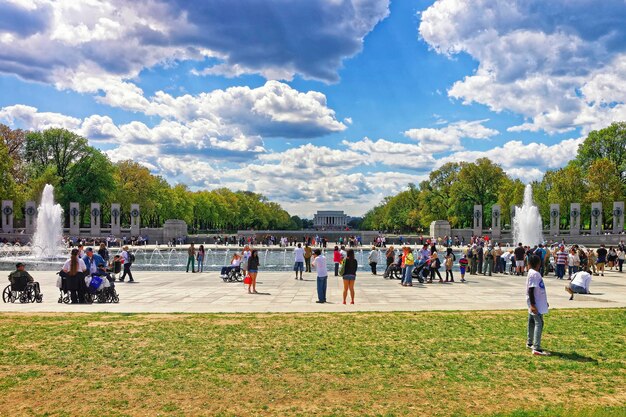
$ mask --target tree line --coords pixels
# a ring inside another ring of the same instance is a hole
[[[18,220],[23,218],[25,201],[38,201],[46,183],[55,186],[55,199],[65,209],[66,223],[69,223],[69,202],[80,203],[82,224],[88,225],[90,221],[90,202],[101,202],[102,224],[110,223],[110,203],[120,203],[122,208],[121,225],[130,225],[130,204],[135,203],[140,205],[142,227],[160,227],[166,219],[180,219],[185,221],[193,232],[224,230],[231,231],[239,229],[296,229],[302,227],[302,220],[296,216],[291,216],[278,204],[257,193],[242,191],[234,192],[225,188],[208,191],[192,191],[182,184],[172,186],[160,176],[152,174],[148,168],[130,160],[113,163],[106,154],[88,144],[86,139],[65,129],[52,128],[41,131],[12,130],[7,126],[0,124],[0,195],[2,199],[13,200],[15,216]]]
[[[427,229],[433,220],[448,220],[454,228],[472,227],[473,222],[473,205],[478,204],[483,206],[483,226],[491,227],[491,207],[498,203],[501,207],[501,224],[506,227],[511,225],[511,206],[522,204],[525,185],[521,180],[512,178],[496,163],[484,157],[474,162],[448,163],[430,173],[428,179],[418,185],[409,184],[408,188],[394,196],[387,197],[377,206],[366,213],[362,225],[362,229],[408,232],[420,232]],[[547,171],[541,180],[532,182],[534,202],[538,207],[545,226],[550,223],[550,204],[560,204],[560,228],[568,228],[570,223],[569,209],[571,203],[582,203],[581,211],[582,227],[589,225],[592,202],[602,202],[604,228],[612,227],[613,201],[624,201],[626,197],[626,122],[618,122],[598,131],[592,131],[581,144],[574,159],[561,169]]]

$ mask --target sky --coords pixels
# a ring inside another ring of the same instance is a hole
[[[40,130],[60,126],[84,136],[114,161],[133,159],[174,184],[183,183],[193,190],[224,188],[260,192],[294,214],[310,218],[318,210],[341,210],[358,217],[387,197],[427,179],[429,172],[450,161],[472,161],[485,156],[500,164],[509,175],[527,182],[541,178],[545,170],[561,168],[575,156],[577,147],[589,132],[626,119],[626,0],[440,0],[436,1],[382,0],[136,0],[0,0],[0,122],[15,128]]]

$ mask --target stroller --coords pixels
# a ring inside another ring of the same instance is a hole
[[[425,260],[427,261],[420,260],[415,266],[412,272],[412,278],[417,279],[419,283],[424,283],[429,277],[430,273],[429,269],[430,265],[430,260]]]

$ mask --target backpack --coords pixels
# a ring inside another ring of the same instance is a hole
[[[135,262],[135,257],[134,253],[130,252],[128,252],[128,254],[130,262],[131,263]]]

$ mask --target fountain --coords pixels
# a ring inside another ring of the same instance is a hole
[[[35,233],[33,237],[32,252],[33,256],[38,259],[45,258],[51,258],[57,256],[62,245],[63,217],[63,210],[59,204],[54,204],[54,187],[46,183],[42,195],[41,203],[38,210]]]
[[[513,220],[513,227],[514,245],[520,242],[525,245],[532,246],[537,245],[543,242],[542,225],[542,220],[538,208],[534,205],[532,197],[532,188],[530,184],[527,184],[524,193],[524,199],[522,207],[516,205],[515,212],[515,216]]]

